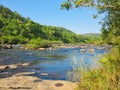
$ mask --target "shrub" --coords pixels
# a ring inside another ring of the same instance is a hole
[[[120,48],[118,47],[114,47],[116,48],[113,48],[111,52],[107,54],[103,57],[102,57],[100,61],[102,64],[102,66],[98,68],[92,69],[88,69],[87,71],[82,68],[82,70],[79,66],[78,69],[79,70],[76,70],[79,75],[80,80],[76,88],[76,90],[120,90]],[[75,78],[77,77],[79,76],[75,76]],[[86,67],[85,69],[87,69]]]

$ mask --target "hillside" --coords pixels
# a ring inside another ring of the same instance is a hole
[[[46,42],[63,43],[72,43],[76,42],[76,40],[77,34],[76,34],[73,32],[62,27],[49,26],[45,25],[40,25],[40,24],[33,21],[28,17],[29,18],[26,18],[22,16],[15,11],[14,12],[12,11],[8,8],[2,5],[0,5],[0,43],[3,44],[29,44],[27,43],[34,44],[40,44],[40,42]]]
[[[96,38],[100,37],[101,34],[99,33],[84,33],[86,34],[81,34],[86,37],[91,37],[92,36]]]

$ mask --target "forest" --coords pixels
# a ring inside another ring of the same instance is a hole
[[[99,43],[96,41],[98,41],[102,38],[98,37],[100,36],[99,34],[97,38],[96,36],[98,35],[92,35],[88,36],[80,34],[77,34],[73,32],[70,30],[66,29],[62,27],[51,26],[43,25],[40,24],[31,20],[29,17],[26,18],[22,16],[18,13],[16,11],[12,11],[8,8],[2,5],[0,5],[0,43],[3,44],[32,44],[36,47],[39,46],[43,47],[43,46],[52,44],[53,43],[96,43],[94,44]]]

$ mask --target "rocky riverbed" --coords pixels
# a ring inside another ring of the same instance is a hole
[[[25,72],[21,73],[17,73],[14,75],[10,77],[5,78],[1,78],[0,81],[0,90],[74,90],[76,86],[76,84],[72,82],[57,80],[43,80],[39,78],[33,76],[29,76],[30,74],[34,74],[34,72]]]
[[[25,68],[26,70],[28,65],[29,67],[30,63],[17,63],[15,64],[10,64],[4,65],[0,65],[0,90],[74,90],[74,89],[76,85],[75,83],[66,81],[58,80],[43,80],[39,78],[34,76],[35,72],[25,72]]]
[[[85,65],[91,65],[93,60],[92,58],[97,55],[100,55],[109,52],[105,50],[109,49],[109,47],[95,47],[88,45],[79,45],[77,46],[73,44],[69,45],[68,44],[62,45],[57,44],[53,46],[56,48],[60,48],[61,49],[51,50],[47,50],[43,51],[39,50],[26,50],[21,46],[14,46],[14,48],[12,49],[1,49],[0,52],[0,90],[74,90],[74,89],[76,86],[76,84],[72,82],[64,81],[62,81],[67,79],[66,74],[67,76],[67,71],[68,71],[72,70],[71,63],[73,60],[73,56],[77,57],[78,60],[78,62],[81,57],[85,59],[85,61],[83,62],[88,63]],[[82,49],[86,51],[83,53]],[[92,50],[91,52],[88,50]]]
[[[76,86],[76,84],[72,82],[60,80],[44,80],[38,77],[34,76],[35,72],[28,72],[28,70],[27,71],[26,73],[25,70],[28,69],[30,68],[26,67],[30,65],[30,63],[17,63],[15,64],[10,64],[4,65],[0,65],[0,90],[74,90]],[[37,69],[39,68],[35,68],[33,69]],[[42,74],[45,75],[45,73]]]

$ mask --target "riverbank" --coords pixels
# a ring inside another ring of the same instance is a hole
[[[35,72],[33,72],[27,71],[29,72],[24,71],[26,67],[30,65],[30,63],[18,63],[14,64],[10,64],[4,65],[0,65],[0,90],[74,90],[76,86],[76,84],[72,82],[60,80],[46,80],[39,78],[41,77],[34,76]]]
[[[29,76],[29,74],[33,74],[35,72],[26,72],[22,73],[18,73],[12,76],[13,77],[1,78],[0,81],[0,90],[74,90],[76,86],[76,84],[72,82],[65,81],[59,80],[43,80],[39,78],[33,76]]]
[[[5,45],[0,45],[0,49],[23,49],[28,50],[32,49],[37,50],[54,50],[60,48],[77,48],[88,49],[92,48],[101,49],[107,50],[112,48],[112,46],[110,45],[99,45],[85,44],[53,44],[46,46],[48,47],[43,47],[37,46],[37,48],[33,47],[35,45],[26,44],[28,45],[24,44],[26,45],[22,44],[3,44]]]
[[[89,52],[83,53],[79,50],[81,50],[81,48],[85,48],[86,49],[85,47],[71,49],[66,49],[67,47],[65,49],[61,49],[48,51],[28,50],[21,49],[23,50],[15,49],[4,49],[0,50],[1,53],[0,54],[1,55],[0,62],[1,62],[0,64],[2,71],[1,69],[0,86],[0,90],[74,90],[76,84],[71,82],[65,81],[60,81],[66,79],[67,71],[73,70],[70,64],[72,61],[73,56],[78,57],[78,60],[83,56],[87,55],[86,56],[85,62],[93,61],[92,59],[93,56],[97,54],[98,55],[102,53],[105,53],[106,50],[99,50],[94,53]],[[63,59],[58,58],[55,56],[65,56],[65,54],[67,58]],[[29,65],[31,64],[34,64],[34,66]],[[91,58],[87,58],[89,55]],[[67,44],[64,46],[68,46]],[[90,65],[92,62],[88,64]],[[69,46],[70,48],[70,45]]]

